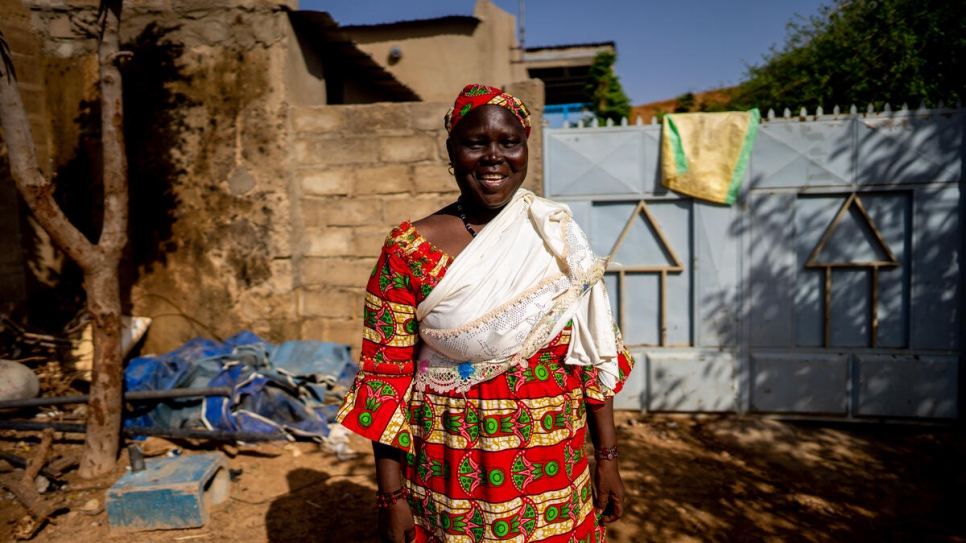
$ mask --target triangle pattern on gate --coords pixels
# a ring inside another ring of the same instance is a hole
[[[610,261],[623,268],[640,269],[644,271],[660,271],[679,272],[684,270],[683,265],[652,215],[645,201],[641,200],[638,204],[623,230],[610,254]]]
[[[850,267],[873,266],[898,266],[899,262],[874,223],[856,193],[852,193],[848,198],[828,227],[806,262],[804,267]]]

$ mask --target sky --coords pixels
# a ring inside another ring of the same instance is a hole
[[[821,5],[830,4],[831,0],[618,0],[528,0],[525,5],[526,47],[609,41],[615,41],[618,55],[616,72],[632,104],[637,105],[676,97],[687,92],[697,92],[738,84],[742,79],[748,64],[758,64],[773,45],[783,45],[788,21],[816,15]],[[371,24],[456,15],[471,15],[476,0],[299,0],[299,9],[327,11],[342,25]],[[493,0],[500,8],[516,16],[519,12],[519,0]]]

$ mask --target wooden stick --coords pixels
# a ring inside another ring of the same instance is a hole
[[[24,484],[32,484],[46,463],[53,441],[54,431],[51,427],[43,430],[41,442],[33,459],[29,462],[22,479]]]
[[[16,470],[12,475],[0,476],[0,484],[14,494],[24,507],[26,507],[30,518],[28,522],[21,522],[17,527],[15,536],[19,539],[31,539],[53,513],[59,509],[62,502],[60,498],[44,499],[37,491],[34,481],[43,466],[50,452],[54,431],[53,429],[46,429],[43,434],[42,441],[33,459],[29,463],[27,468],[18,479]]]

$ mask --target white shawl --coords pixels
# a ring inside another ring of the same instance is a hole
[[[455,259],[440,282],[416,309],[421,343],[416,381],[417,390],[424,390],[427,386],[439,392],[465,392],[474,384],[488,380],[517,365],[526,365],[528,358],[545,346],[573,320],[573,325],[567,363],[596,366],[601,385],[613,389],[618,379],[617,346],[609,299],[601,281],[607,260],[594,255],[584,232],[572,221],[569,207],[536,196],[528,190],[520,189],[506,206]]]

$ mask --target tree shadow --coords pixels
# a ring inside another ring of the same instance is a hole
[[[175,211],[181,203],[175,191],[175,182],[187,172],[174,155],[182,142],[185,112],[194,105],[186,95],[172,90],[172,83],[186,80],[186,76],[178,70],[177,62],[184,52],[184,46],[169,38],[179,27],[150,23],[128,43],[124,44],[125,49],[134,53],[134,60],[125,68],[124,77],[125,138],[127,147],[130,196],[129,244],[123,268],[122,291],[125,304],[130,307],[130,290],[142,274],[151,272],[156,265],[165,266],[168,254],[176,250],[177,245],[173,240],[173,226],[176,220]]]
[[[377,542],[376,521],[376,511],[373,489],[341,478],[335,478],[324,472],[303,468],[296,468],[286,474],[290,491],[272,502],[266,514],[266,530],[269,543],[314,542]]]
[[[755,542],[764,541],[960,541],[966,534],[966,526],[958,514],[957,497],[966,477],[958,459],[966,450],[966,440],[960,431],[949,429],[872,426],[834,426],[727,417],[676,418],[674,423],[661,419],[638,417],[636,426],[620,426],[621,442],[634,442],[637,446],[622,451],[622,465],[635,468],[624,475],[629,492],[627,518],[607,529],[616,541],[660,541],[683,540]]]

